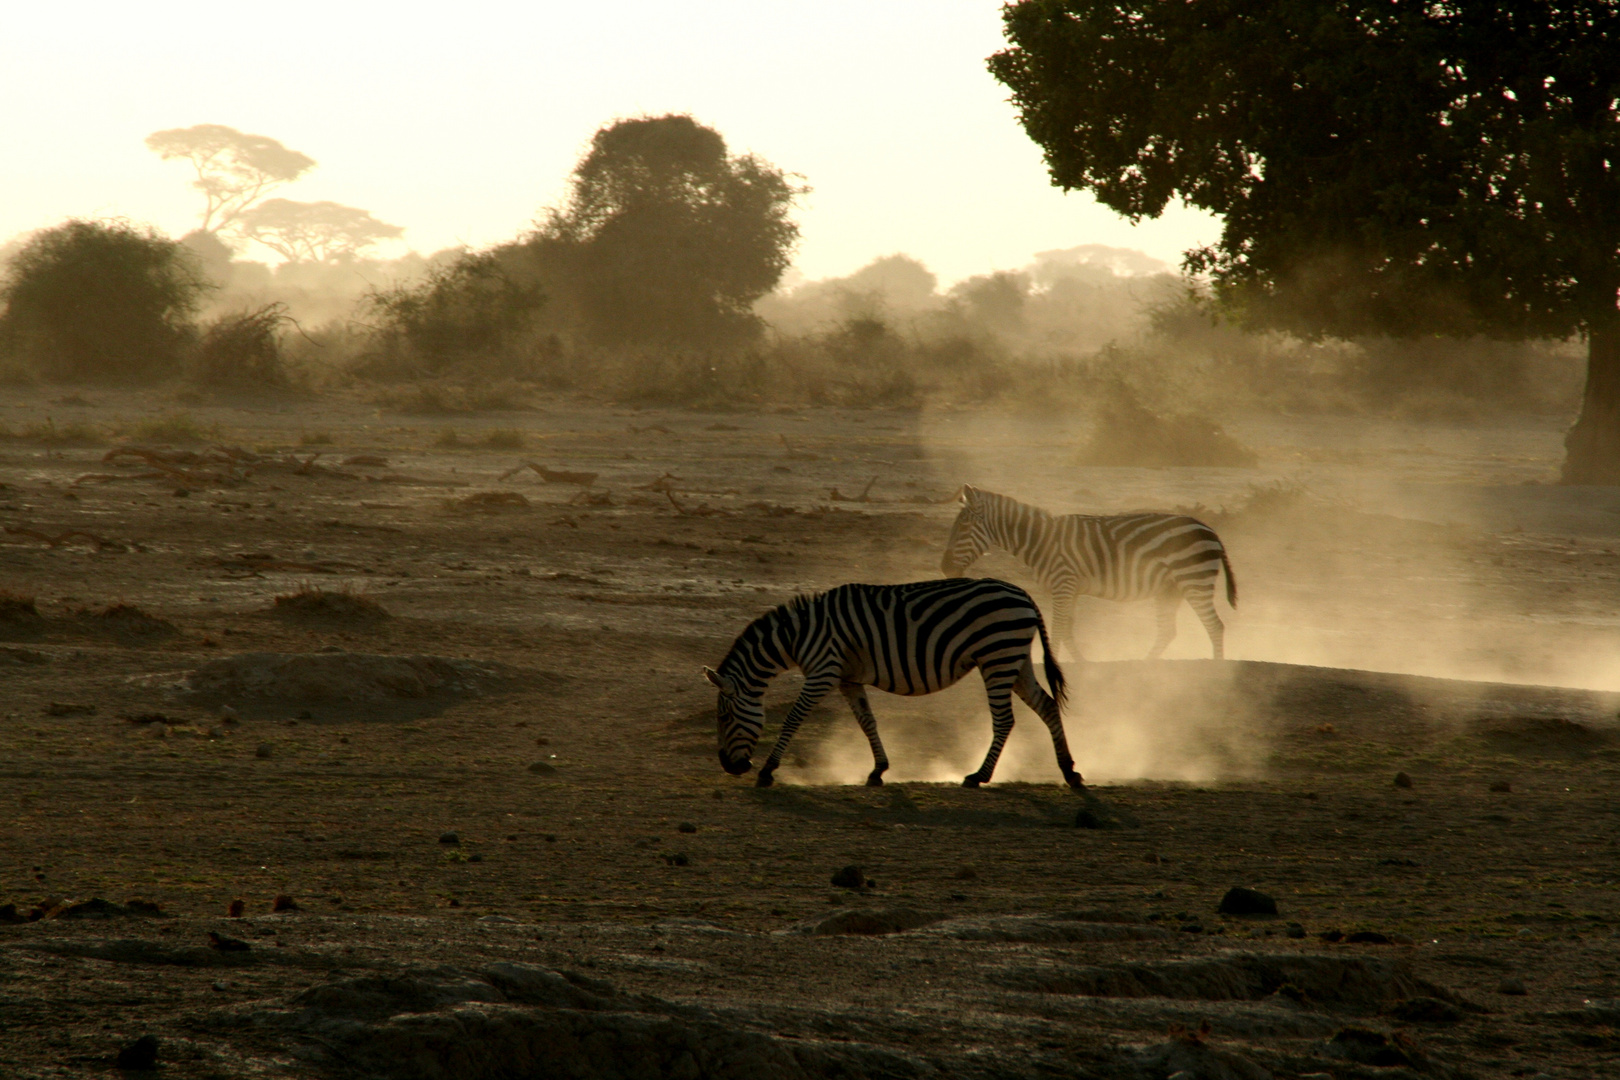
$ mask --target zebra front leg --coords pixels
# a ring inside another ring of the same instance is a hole
[[[1146,659],[1154,660],[1159,658],[1176,635],[1176,619],[1182,596],[1180,591],[1161,593],[1155,597],[1157,624],[1157,631],[1155,641]]]
[[[839,681],[837,675],[822,675],[813,678],[807,677],[799,695],[784,721],[778,738],[766,762],[759,770],[756,781],[756,787],[768,787],[772,785],[774,772],[779,766],[787,746],[803,719]]]
[[[888,770],[889,763],[878,733],[875,717],[872,713],[864,686],[860,684],[845,682],[839,687],[849,703],[860,726],[867,738],[873,754],[874,767],[866,780],[866,786],[883,786],[882,774]]]
[[[1060,710],[1056,702],[1040,685],[1034,676],[1033,663],[1026,660],[1013,687],[1014,691],[1040,716],[1051,734],[1058,765],[1065,782],[1073,789],[1084,790],[1083,778],[1073,767],[1073,759],[1068,747]]]
[[[983,762],[978,770],[964,778],[963,787],[975,788],[990,781],[1000,755],[1014,724],[1014,718],[1011,705],[1011,688],[1017,677],[1011,670],[991,676],[985,675],[986,690],[992,718],[993,734],[991,745]]]

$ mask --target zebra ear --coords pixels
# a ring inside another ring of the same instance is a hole
[[[711,668],[706,666],[702,669],[706,679],[723,693],[732,694],[736,693],[735,686],[732,680]]]
[[[978,493],[975,488],[969,485],[963,485],[959,490],[957,494],[957,499],[965,505],[970,504],[974,501]]]

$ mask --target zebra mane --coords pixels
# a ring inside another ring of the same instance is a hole
[[[1053,516],[1050,512],[1033,504],[1023,502],[1007,495],[976,489],[975,493],[978,498],[992,504],[1009,505],[1026,511],[1033,515],[1048,518]]]

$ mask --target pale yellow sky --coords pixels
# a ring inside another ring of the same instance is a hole
[[[596,127],[617,117],[685,111],[723,133],[734,152],[755,152],[814,187],[797,214],[803,232],[795,267],[809,278],[846,274],[878,256],[905,251],[947,280],[1027,264],[1035,251],[1092,243],[1137,248],[1174,265],[1184,249],[1219,236],[1215,220],[1184,208],[1135,227],[1082,195],[1051,189],[1038,151],[1023,134],[983,59],[1001,46],[999,5],[985,0],[874,0],[787,5],[765,2],[441,3],[61,3],[12,6],[0,47],[0,240],[74,216],[124,216],[178,235],[193,227],[200,202],[183,162],[162,162],[142,145],[151,131],[214,122],[273,137],[319,161],[319,167],[278,194],[290,199],[343,201],[406,228],[404,245],[425,253],[456,244],[484,245],[512,238],[565,193],[567,175]]]

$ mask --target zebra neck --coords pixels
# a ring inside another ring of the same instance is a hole
[[[759,618],[744,631],[720,669],[723,673],[742,677],[745,683],[762,684],[796,664],[794,646],[797,635],[797,625],[779,609]]]
[[[1019,505],[1020,513],[1007,515],[992,524],[991,537],[995,544],[1031,565],[1044,550],[1053,524],[1053,518],[1046,512]]]

